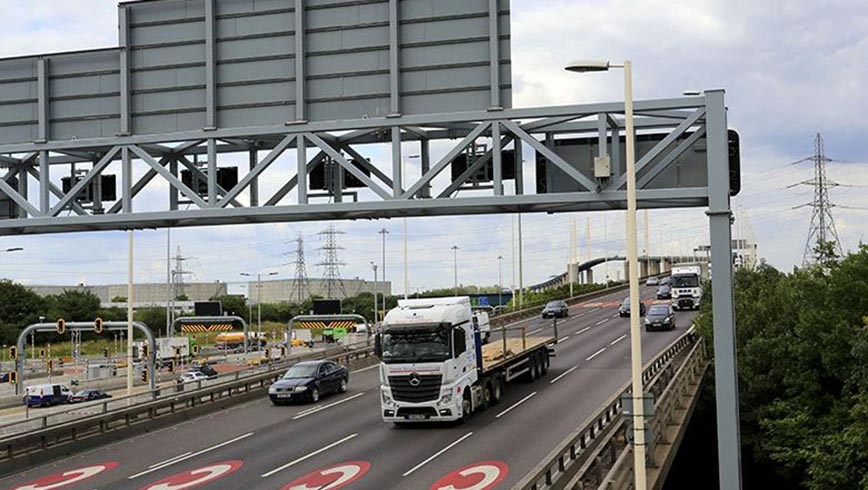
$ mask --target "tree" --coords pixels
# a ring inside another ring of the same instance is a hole
[[[4,279],[0,281],[0,340],[5,343],[10,344],[16,341],[21,330],[29,324],[38,322],[39,316],[45,309],[44,300],[31,290],[22,285]]]
[[[48,319],[62,318],[68,321],[86,321],[95,319],[100,308],[100,298],[90,291],[74,290],[65,290],[60,295],[50,295],[45,298],[49,311]]]

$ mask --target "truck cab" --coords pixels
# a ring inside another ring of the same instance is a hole
[[[700,309],[702,293],[702,268],[696,265],[673,267],[671,273],[671,294],[674,309]]]
[[[477,363],[481,342],[474,332],[473,315],[468,297],[399,300],[398,307],[388,312],[376,340],[376,351],[381,360],[380,371],[382,416],[384,421],[396,422],[441,420],[446,421],[460,419],[469,414],[472,408],[470,397],[472,388],[478,378]]]

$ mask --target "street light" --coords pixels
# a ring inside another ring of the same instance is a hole
[[[498,293],[498,306],[502,306],[502,293],[503,289],[502,280],[502,266],[503,256],[498,256],[497,258],[499,265],[499,270]]]
[[[459,248],[457,245],[453,245],[451,248],[453,252],[454,279],[454,296],[458,297],[457,296],[458,283],[457,278],[457,252]]]
[[[644,490],[647,484],[645,463],[646,451],[645,441],[643,400],[644,392],[641,373],[641,340],[640,321],[639,295],[638,272],[636,176],[635,165],[633,99],[632,94],[632,64],[629,59],[620,64],[614,64],[608,61],[574,61],[565,67],[566,71],[579,72],[607,71],[611,68],[624,68],[626,160],[626,174],[627,212],[626,217],[627,255],[629,274],[629,288],[630,304],[634,305],[630,310],[631,356],[631,370],[633,399],[634,463],[635,489]]]
[[[261,281],[262,273],[257,273],[257,312],[258,317],[257,322],[257,349],[256,349],[260,359],[261,359],[261,341],[262,337],[261,322]],[[275,271],[267,272],[267,276],[272,276],[280,274]],[[252,274],[243,272],[239,275],[250,277],[252,277]],[[247,340],[245,337],[244,341],[247,345]],[[245,348],[245,354],[247,353]]]
[[[383,236],[382,243],[382,277],[385,286],[386,258],[385,250],[386,240],[386,236],[389,232],[386,228],[382,228],[378,233]],[[386,305],[386,295],[384,290],[382,297],[382,309],[385,313]]]
[[[373,319],[375,326],[378,321],[377,290],[377,285],[376,287],[377,279],[377,265],[372,261],[370,261],[374,274],[373,295],[374,293],[373,304]]]

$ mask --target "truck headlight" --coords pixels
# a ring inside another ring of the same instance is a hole
[[[381,394],[382,400],[384,405],[392,405],[393,401],[391,397],[385,390],[381,390]]]
[[[452,391],[450,390],[442,395],[440,399],[439,404],[443,405],[452,403],[452,397],[453,399]]]

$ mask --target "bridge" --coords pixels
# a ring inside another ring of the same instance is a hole
[[[538,292],[561,287],[561,286],[568,285],[571,277],[578,283],[589,284],[594,282],[593,268],[607,262],[623,262],[623,277],[628,277],[629,269],[625,256],[614,255],[606,257],[602,257],[575,264],[567,264],[567,271],[552,277],[545,281],[528,287],[529,291]],[[688,256],[639,256],[640,278],[668,273],[675,264],[692,262],[707,261],[706,257]]]

